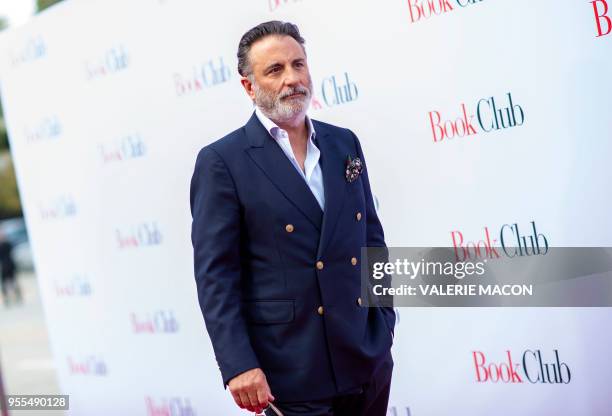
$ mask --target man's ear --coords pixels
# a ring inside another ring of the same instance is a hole
[[[253,87],[253,83],[250,81],[248,77],[246,77],[242,76],[240,81],[243,87],[249,96],[254,102],[255,98],[255,95]]]

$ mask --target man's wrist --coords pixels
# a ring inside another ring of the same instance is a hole
[[[253,365],[248,365],[241,368],[232,372],[228,375],[224,375],[224,388],[227,388],[232,379],[233,379],[250,370],[257,369],[255,368],[260,368],[259,364],[251,364]]]

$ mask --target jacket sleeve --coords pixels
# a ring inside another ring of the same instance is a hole
[[[367,247],[387,247],[384,238],[384,232],[376,211],[369,181],[368,172],[363,152],[359,140],[355,134],[349,130],[354,140],[357,151],[357,155],[362,163],[362,181],[366,202],[366,241]],[[385,306],[381,308],[390,329],[393,334],[394,330],[396,318],[394,310],[392,306]],[[387,305],[393,305],[392,297],[384,302]],[[384,261],[388,261],[388,255],[387,250],[383,250],[386,253]],[[386,284],[390,286],[390,279],[388,276]]]
[[[242,311],[241,300],[241,288],[240,233],[241,226],[240,205],[233,180],[223,160],[212,148],[204,147],[198,155],[191,183],[190,194],[191,213],[193,217],[191,235],[194,252],[194,268],[199,302],[225,386],[234,377],[250,369],[260,367],[251,345]]]

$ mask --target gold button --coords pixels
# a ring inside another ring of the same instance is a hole
[[[290,233],[294,231],[294,226],[291,224],[287,224],[285,228],[288,233]]]
[[[319,306],[317,310],[317,311],[319,315],[323,315],[324,314],[324,310],[323,306]]]
[[[316,266],[316,267],[318,270],[322,270],[324,267],[324,265],[322,261],[317,261]]]
[[[356,265],[357,263],[357,259],[356,257],[352,257],[351,259],[351,263],[352,265]]]
[[[357,300],[357,304],[360,306],[362,306],[362,299],[359,297]]]
[[[362,216],[361,212],[357,212],[356,214],[356,218],[358,222],[359,221],[361,220]]]

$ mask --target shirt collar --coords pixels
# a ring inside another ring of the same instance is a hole
[[[275,123],[270,119],[256,106],[255,113],[259,120],[273,138],[277,140],[277,133],[282,129]],[[314,140],[316,133],[314,126],[311,119],[306,115],[305,119],[307,124],[308,132],[308,136],[310,141]]]

